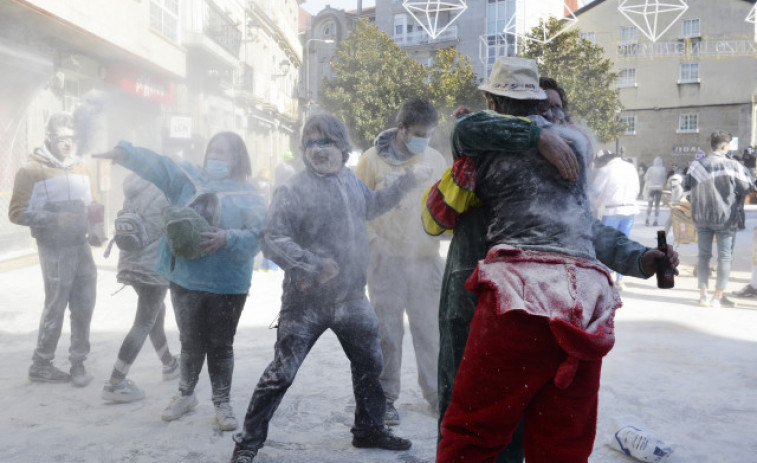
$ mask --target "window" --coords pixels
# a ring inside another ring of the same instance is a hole
[[[692,19],[690,20],[683,20],[682,25],[682,37],[697,37],[701,36],[700,29],[700,19]]]
[[[692,113],[688,113],[679,115],[679,122],[678,133],[698,133],[698,114]]]
[[[620,44],[637,43],[637,28],[634,26],[622,26],[620,32]]]
[[[624,135],[636,135],[636,116],[620,116],[619,121],[624,127]]]
[[[334,39],[336,36],[336,26],[334,21],[329,20],[324,23],[321,27],[321,37],[328,39]]]
[[[579,38],[584,39],[592,43],[592,44],[596,44],[595,32],[580,32],[579,34]]]
[[[178,0],[151,0],[150,11],[150,28],[167,38],[175,42],[178,42]]]
[[[680,63],[679,79],[679,83],[699,83],[699,63]]]
[[[487,0],[486,13],[486,34],[489,35],[496,34],[504,32],[506,27],[514,18],[516,7],[516,0]]]
[[[617,83],[617,87],[636,87],[636,68],[631,69],[624,69],[619,72],[618,77]]]
[[[406,14],[396,14],[394,17],[394,42],[401,45],[405,43],[406,35],[406,29],[408,25],[408,18]]]

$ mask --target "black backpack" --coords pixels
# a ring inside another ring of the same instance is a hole
[[[137,251],[141,250],[152,241],[149,236],[144,224],[144,220],[139,213],[127,210],[120,210],[115,221],[115,233],[114,240],[119,249],[126,251]]]

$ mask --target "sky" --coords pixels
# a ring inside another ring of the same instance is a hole
[[[357,0],[306,0],[302,7],[310,13],[315,14],[322,10],[326,5],[330,5],[332,8],[348,10],[356,9],[357,5]],[[363,0],[363,8],[375,6],[375,0]]]

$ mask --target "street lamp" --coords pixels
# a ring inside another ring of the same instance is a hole
[[[319,42],[329,44],[333,44],[336,42],[332,39],[325,39],[311,38],[306,40],[305,44],[305,48],[307,52],[306,73],[306,93],[309,105],[311,100],[310,77],[310,66],[311,56],[309,45],[312,42]]]

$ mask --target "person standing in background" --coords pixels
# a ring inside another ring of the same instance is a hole
[[[753,178],[742,164],[727,157],[728,148],[732,138],[731,134],[721,130],[712,133],[710,137],[712,152],[703,159],[693,162],[688,172],[686,184],[690,187],[692,218],[697,230],[698,253],[697,274],[700,293],[699,305],[719,308],[724,305],[734,305],[731,301],[722,299],[730,275],[734,238],[740,222],[739,208],[747,194],[754,190]],[[707,294],[710,271],[709,263],[712,256],[712,242],[717,237],[718,261],[715,290],[712,298],[708,300]]]
[[[649,226],[652,207],[654,204],[655,216],[653,226],[658,226],[659,209],[663,190],[667,178],[667,174],[661,157],[657,156],[654,160],[652,166],[648,168],[644,176],[645,191],[648,198],[648,204],[645,225]]]
[[[400,416],[394,404],[400,394],[402,343],[404,332],[404,314],[408,316],[418,370],[418,380],[423,395],[435,412],[438,407],[437,374],[439,343],[439,317],[438,306],[444,263],[439,253],[439,241],[425,234],[418,218],[422,209],[421,197],[431,178],[439,178],[446,167],[443,155],[427,145],[438,122],[437,112],[429,101],[419,98],[411,98],[403,103],[396,118],[396,127],[385,131],[377,136],[374,146],[362,155],[355,171],[358,178],[372,190],[380,190],[408,168],[425,171],[426,175],[403,199],[397,207],[369,222],[367,228],[371,257],[368,273],[368,287],[370,300],[379,319],[384,366],[381,376],[381,383],[386,399],[385,423],[389,425],[400,424]]]
[[[595,159],[595,171],[589,189],[590,198],[594,200],[594,206],[603,224],[618,230],[628,237],[634,222],[634,217],[639,211],[636,201],[639,191],[639,183],[635,167],[631,163],[626,161],[618,154],[605,151],[599,151],[602,155]],[[622,281],[622,274],[616,272],[615,286],[618,291],[622,291],[625,287]]]
[[[74,139],[74,121],[71,113],[52,113],[47,123],[44,144],[34,150],[28,163],[16,173],[8,214],[12,223],[30,227],[32,236],[36,239],[44,283],[45,303],[40,322],[37,344],[28,374],[30,381],[59,383],[71,381],[75,386],[84,387],[93,379],[83,364],[90,351],[90,325],[96,298],[97,271],[87,239],[89,232],[91,242],[95,235],[89,231],[88,210],[93,203],[94,191],[88,168],[77,154]],[[71,340],[69,351],[70,373],[63,372],[52,364],[62,328],[66,306],[70,310]]]

